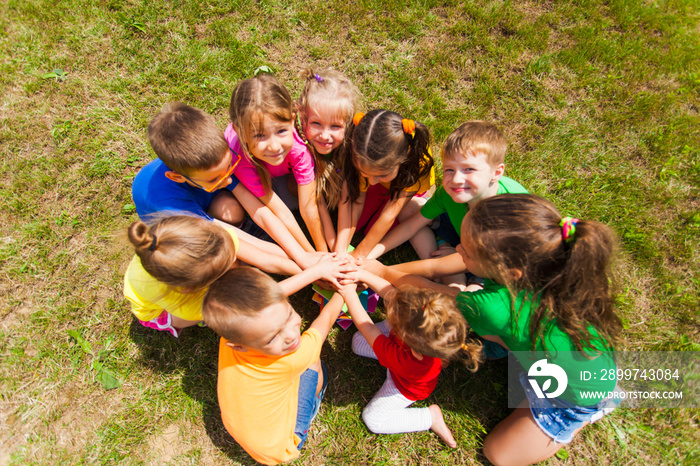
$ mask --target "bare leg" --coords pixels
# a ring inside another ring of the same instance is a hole
[[[200,323],[202,321],[192,321],[183,319],[175,316],[171,314],[171,322],[172,326],[178,329],[186,328],[189,327],[194,326]]]
[[[499,423],[489,435],[485,438],[483,448],[484,455],[495,465],[526,465],[542,461],[554,455],[564,445],[556,443],[540,429],[533,418],[529,407],[528,400],[524,400],[508,417]],[[574,435],[578,434],[579,428]]]
[[[245,217],[245,211],[241,205],[229,190],[221,190],[213,199],[208,210],[209,215],[231,225],[240,226]]]
[[[456,448],[457,444],[448,426],[446,424],[441,409],[438,405],[434,404],[429,407],[432,419],[432,424],[430,428],[434,432],[451,448]]]

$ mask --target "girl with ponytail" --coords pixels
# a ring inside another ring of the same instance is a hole
[[[429,149],[430,135],[426,125],[403,117],[397,113],[381,109],[372,111],[367,114],[356,113],[348,133],[350,153],[343,158],[343,173],[344,179],[338,214],[338,233],[335,251],[345,255],[356,229],[365,227],[365,237],[351,254],[357,258],[368,257],[370,253],[397,221],[406,220],[426,202],[422,197],[434,183],[433,159]],[[420,242],[426,240],[417,235],[411,241]]]
[[[457,356],[462,356],[470,370],[476,371],[482,350],[480,344],[467,339],[468,326],[452,297],[429,290],[412,287],[393,288],[386,280],[361,269],[356,275],[357,280],[365,283],[386,299],[387,320],[375,325],[360,302],[355,290],[357,285],[347,285],[341,291],[358,331],[353,337],[352,348],[356,354],[376,359],[387,369],[387,379],[363,411],[363,421],[373,433],[389,434],[433,430],[448,446],[455,448],[457,444],[443,417],[440,407],[434,404],[426,408],[409,408],[415,401],[426,399],[434,390],[440,372],[449,360]]]
[[[581,372],[598,373],[616,368],[611,352],[621,329],[620,319],[615,315],[610,263],[615,249],[615,238],[610,228],[597,222],[562,216],[551,202],[539,197],[525,194],[505,194],[481,200],[466,215],[461,228],[461,244],[456,248],[469,271],[486,279],[483,290],[457,294],[457,303],[472,329],[483,338],[501,344],[511,351],[528,373],[520,376],[527,398],[487,436],[484,442],[484,454],[493,464],[528,464],[541,461],[552,456],[587,424],[596,421],[614,409],[619,401],[615,380],[583,381],[580,376]],[[565,389],[556,397],[542,397],[542,389],[534,390],[531,368],[545,360],[545,365],[558,365],[567,375]]]
[[[128,237],[135,250],[135,255],[128,267],[124,279],[124,294],[131,304],[132,311],[143,326],[169,332],[177,338],[182,328],[193,326],[202,322],[201,308],[204,296],[210,285],[236,264],[237,258],[252,265],[256,265],[268,272],[292,275],[301,271],[295,263],[286,257],[277,256],[259,249],[255,246],[238,239],[233,228],[226,228],[200,217],[184,215],[162,217],[150,226],[140,220],[129,226]]]

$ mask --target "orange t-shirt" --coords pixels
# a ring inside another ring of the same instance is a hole
[[[244,352],[236,351],[226,345],[226,340],[222,338],[220,342],[218,381],[218,398],[224,426],[234,439],[257,461],[264,464],[275,464],[291,460],[300,455],[297,446],[301,440],[294,434],[298,405],[298,393],[301,374],[319,359],[323,341],[319,332],[315,329],[310,329],[302,334],[300,346],[294,353],[279,357],[272,357],[252,351]]]

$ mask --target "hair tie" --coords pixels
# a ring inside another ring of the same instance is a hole
[[[365,113],[359,112],[357,112],[353,117],[353,123],[356,127],[357,126],[365,115]]]
[[[464,343],[461,344],[461,349],[465,351],[469,351],[469,347]]]
[[[148,249],[150,251],[154,251],[157,247],[157,237],[154,233],[153,235],[153,239]]]
[[[323,79],[319,74],[315,74],[314,77],[316,81],[320,83],[321,81],[322,83]]]
[[[565,217],[559,222],[559,225],[562,229],[562,237],[565,242],[570,242],[574,240],[575,230],[576,232],[576,226],[579,221],[579,218]]]
[[[407,134],[411,135],[411,137],[415,137],[415,128],[416,130],[415,122],[414,120],[406,119],[402,119],[401,122],[403,127],[403,131]]]

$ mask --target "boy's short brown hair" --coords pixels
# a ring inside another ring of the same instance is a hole
[[[476,153],[480,152],[484,153],[490,166],[493,167],[504,163],[506,151],[508,145],[501,131],[493,124],[489,122],[478,120],[472,120],[463,124],[453,131],[447,138],[442,148],[441,155],[442,159],[452,159],[465,156],[469,152]]]
[[[228,147],[223,133],[216,123],[213,117],[201,110],[178,102],[172,102],[165,105],[151,121],[148,127],[148,136],[150,144],[158,156],[168,168],[182,175],[188,175],[197,170],[206,170],[220,163]]]
[[[242,266],[231,269],[210,286],[202,305],[202,314],[204,322],[219,335],[227,340],[237,343],[241,340],[240,320],[244,317],[252,317],[269,306],[288,300],[279,284],[268,275],[253,267]]]

